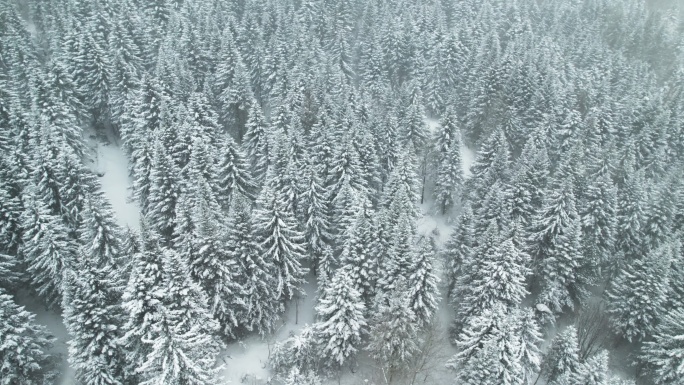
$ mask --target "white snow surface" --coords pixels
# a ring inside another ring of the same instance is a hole
[[[111,204],[118,222],[123,227],[129,227],[135,230],[139,230],[140,210],[136,203],[132,200],[129,187],[131,186],[132,180],[128,172],[128,160],[119,147],[115,145],[116,139],[110,134],[105,138],[94,138],[91,136],[89,143],[93,153],[92,158],[89,160],[91,169],[98,174],[102,189],[105,195]]]
[[[250,336],[244,340],[231,343],[220,356],[219,363],[226,365],[221,374],[225,384],[246,384],[255,385],[264,384],[272,377],[268,368],[269,354],[274,343],[282,341],[291,335],[300,333],[304,326],[313,324],[315,320],[315,308],[317,294],[315,277],[309,276],[304,288],[306,296],[298,301],[299,305],[293,301],[288,304],[280,324],[272,335],[262,338],[256,334]]]

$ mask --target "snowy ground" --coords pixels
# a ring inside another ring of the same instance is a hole
[[[140,212],[138,207],[130,198],[130,192],[129,188],[132,182],[128,172],[128,160],[124,154],[116,143],[116,139],[110,134],[105,138],[96,136],[92,133],[88,139],[89,146],[92,150],[92,154],[87,161],[89,167],[101,177],[99,178],[104,194],[109,200],[114,210],[116,218],[122,227],[129,227],[135,230],[139,229]]]

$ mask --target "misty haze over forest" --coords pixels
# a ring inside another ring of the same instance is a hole
[[[358,385],[684,385],[684,1],[671,0],[0,0],[0,385]]]

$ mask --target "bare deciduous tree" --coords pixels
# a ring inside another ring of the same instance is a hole
[[[605,312],[602,304],[598,303],[584,308],[580,311],[577,323],[577,327],[579,348],[579,357],[581,361],[584,361],[606,347],[607,340],[610,335],[610,330],[608,318]]]

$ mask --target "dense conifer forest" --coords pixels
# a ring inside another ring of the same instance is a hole
[[[576,385],[684,385],[684,3],[629,0],[0,0],[0,384],[155,385],[316,385],[331,384]]]

